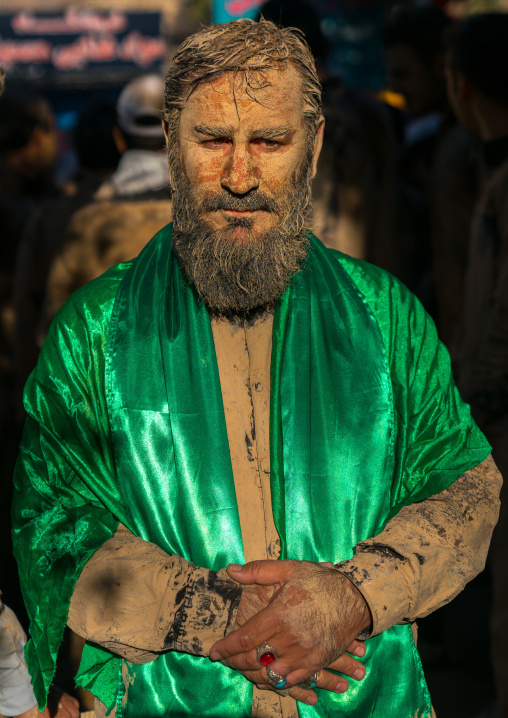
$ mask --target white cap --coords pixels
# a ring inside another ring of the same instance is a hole
[[[117,102],[117,119],[120,129],[132,136],[139,137],[163,137],[162,120],[162,111],[164,100],[165,82],[159,75],[151,74],[139,77],[128,84],[122,91]]]

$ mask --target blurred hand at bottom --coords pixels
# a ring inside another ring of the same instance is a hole
[[[41,714],[37,706],[14,718],[79,718],[79,704],[77,700],[68,694],[56,687],[52,687],[49,693],[47,706]]]

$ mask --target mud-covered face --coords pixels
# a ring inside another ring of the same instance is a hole
[[[181,114],[179,128],[179,153],[181,169],[192,190],[192,201],[200,208],[201,222],[210,229],[224,231],[233,239],[240,242],[254,239],[275,226],[280,220],[276,205],[287,204],[308,152],[307,133],[300,79],[295,69],[290,66],[282,71],[273,70],[265,73],[266,87],[257,89],[248,88],[242,76],[225,75],[212,83],[199,86],[186,103]]]
[[[199,86],[186,103],[180,117],[177,148],[170,148],[170,152],[178,151],[178,162],[171,161],[173,195],[174,249],[186,273],[209,308],[220,313],[244,312],[274,304],[291,278],[299,269],[307,251],[307,237],[303,228],[305,215],[310,203],[310,180],[314,173],[321,142],[322,128],[318,131],[314,144],[310,148],[299,75],[292,67],[279,71],[271,71],[255,79],[263,81],[264,87],[248,86],[243,76],[226,75],[211,83]]]

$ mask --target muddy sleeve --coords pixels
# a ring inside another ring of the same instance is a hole
[[[396,624],[411,622],[430,613],[451,601],[484,567],[491,536],[499,514],[499,494],[503,478],[490,457],[476,467],[468,471],[445,490],[427,499],[405,507],[388,523],[382,533],[357,545],[355,557],[336,566],[359,588],[369,606],[374,620],[370,635],[376,635]]]
[[[68,617],[68,626],[77,634],[114,652],[133,663],[145,663],[154,660],[161,651],[170,649],[199,655],[208,655],[210,647],[232,629],[241,595],[241,587],[228,576],[225,570],[217,572],[197,567],[177,555],[169,555],[157,546],[133,535],[125,526],[120,525],[113,537],[100,548],[85,565],[72,596]]]

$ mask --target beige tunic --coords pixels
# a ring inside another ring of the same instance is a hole
[[[75,632],[138,664],[153,660],[160,650],[175,649],[206,656],[214,642],[232,630],[240,592],[224,571],[216,573],[196,567],[177,556],[169,556],[158,547],[134,536],[120,526],[114,537],[95,553],[83,570],[71,602],[68,624]],[[373,617],[372,634],[379,633],[397,623],[414,621],[450,601],[483,567],[493,526],[497,517],[500,476],[490,459],[455,482],[453,486],[428,500],[406,507],[389,523],[382,534],[357,546],[355,557],[340,564],[341,570],[352,580],[365,597]],[[269,450],[270,371],[272,315],[266,314],[255,322],[214,320],[212,324],[246,561],[277,558],[280,547],[271,509]],[[252,715],[257,718],[296,717],[296,701],[254,688]]]

